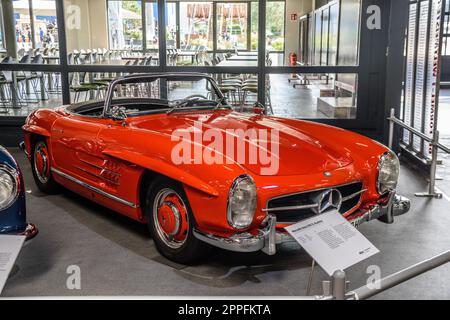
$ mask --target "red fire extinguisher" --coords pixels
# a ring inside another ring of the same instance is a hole
[[[297,63],[297,54],[295,52],[291,52],[289,55],[290,64],[291,66],[295,66]]]

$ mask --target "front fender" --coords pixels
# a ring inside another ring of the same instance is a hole
[[[218,190],[211,186],[207,183],[191,174],[184,171],[169,163],[144,155],[128,150],[126,151],[109,149],[105,149],[102,153],[108,156],[135,164],[143,168],[145,168],[164,175],[170,178],[192,187],[212,196],[217,197],[219,194]]]

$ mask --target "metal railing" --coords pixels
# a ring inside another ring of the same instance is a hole
[[[348,290],[349,281],[347,281],[346,273],[341,270],[335,271],[330,280],[326,280],[322,282],[323,295],[296,297],[300,300],[362,300],[370,298],[378,294],[394,287],[420,275],[450,262],[450,250],[447,251],[396,272],[390,275],[373,282],[360,287],[354,290]]]
[[[336,271],[330,281],[323,281],[323,286],[324,294],[320,296],[315,296],[315,300],[360,300],[367,299],[424,273],[450,262],[450,249],[440,254],[392,274],[372,283],[351,291],[347,291],[348,282],[344,271]],[[303,298],[307,299],[310,297],[305,297]]]
[[[416,129],[406,124],[395,116],[395,110],[396,109],[392,108],[390,113],[389,122],[389,130],[388,147],[392,149],[393,144],[395,124],[406,130],[426,141],[429,143],[432,149],[431,154],[431,158],[429,182],[429,187],[427,192],[416,193],[415,196],[419,197],[438,198],[438,199],[442,198],[442,193],[436,191],[436,173],[438,157],[438,150],[440,149],[445,152],[450,154],[450,148],[444,145],[439,142],[439,131],[435,129],[433,136],[431,137],[428,136]]]

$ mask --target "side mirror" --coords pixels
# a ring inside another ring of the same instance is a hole
[[[266,113],[266,109],[264,105],[259,102],[256,102],[253,106],[253,113],[260,115],[265,115]]]
[[[124,107],[117,106],[113,106],[111,109],[110,114],[112,119],[117,120],[123,120],[127,119],[126,108]]]

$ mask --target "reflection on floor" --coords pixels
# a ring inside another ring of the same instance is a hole
[[[313,84],[309,85],[299,86],[295,88],[288,82],[290,75],[284,74],[270,74],[271,92],[271,99],[274,115],[282,117],[297,118],[325,118],[325,115],[317,111],[317,97],[320,96],[320,90],[319,86]]]
[[[60,93],[49,93],[46,100],[40,100],[37,102],[24,102],[19,105],[14,107],[10,105],[6,108],[0,104],[0,117],[5,116],[26,116],[34,110],[41,108],[54,108],[60,106],[62,103],[62,98]],[[29,96],[30,99],[36,99],[32,96]]]
[[[145,226],[92,203],[68,191],[55,195],[46,195],[39,192],[33,182],[30,166],[25,157],[18,149],[10,149],[24,171],[27,194],[27,206],[28,220],[39,226],[40,234],[22,250],[17,262],[16,273],[8,280],[2,296],[135,295],[221,295],[300,296],[305,294],[311,261],[308,255],[295,244],[280,245],[276,256],[267,256],[261,253],[241,254],[216,250],[198,266],[184,266],[171,263],[158,254]],[[360,230],[382,252],[347,270],[351,289],[364,285],[371,274],[365,272],[369,266],[380,266],[382,277],[449,249],[450,237],[448,230],[450,223],[447,200],[434,200],[414,198],[413,193],[425,187],[427,183],[408,167],[403,167],[399,188],[400,193],[412,199],[412,211],[406,215],[396,218],[396,223],[388,225],[375,221],[361,226]],[[445,265],[377,296],[376,299],[449,299],[450,265]],[[70,290],[66,287],[67,267],[77,265],[81,270],[81,290]],[[315,272],[312,294],[321,294],[321,281],[328,277],[318,266]]]

